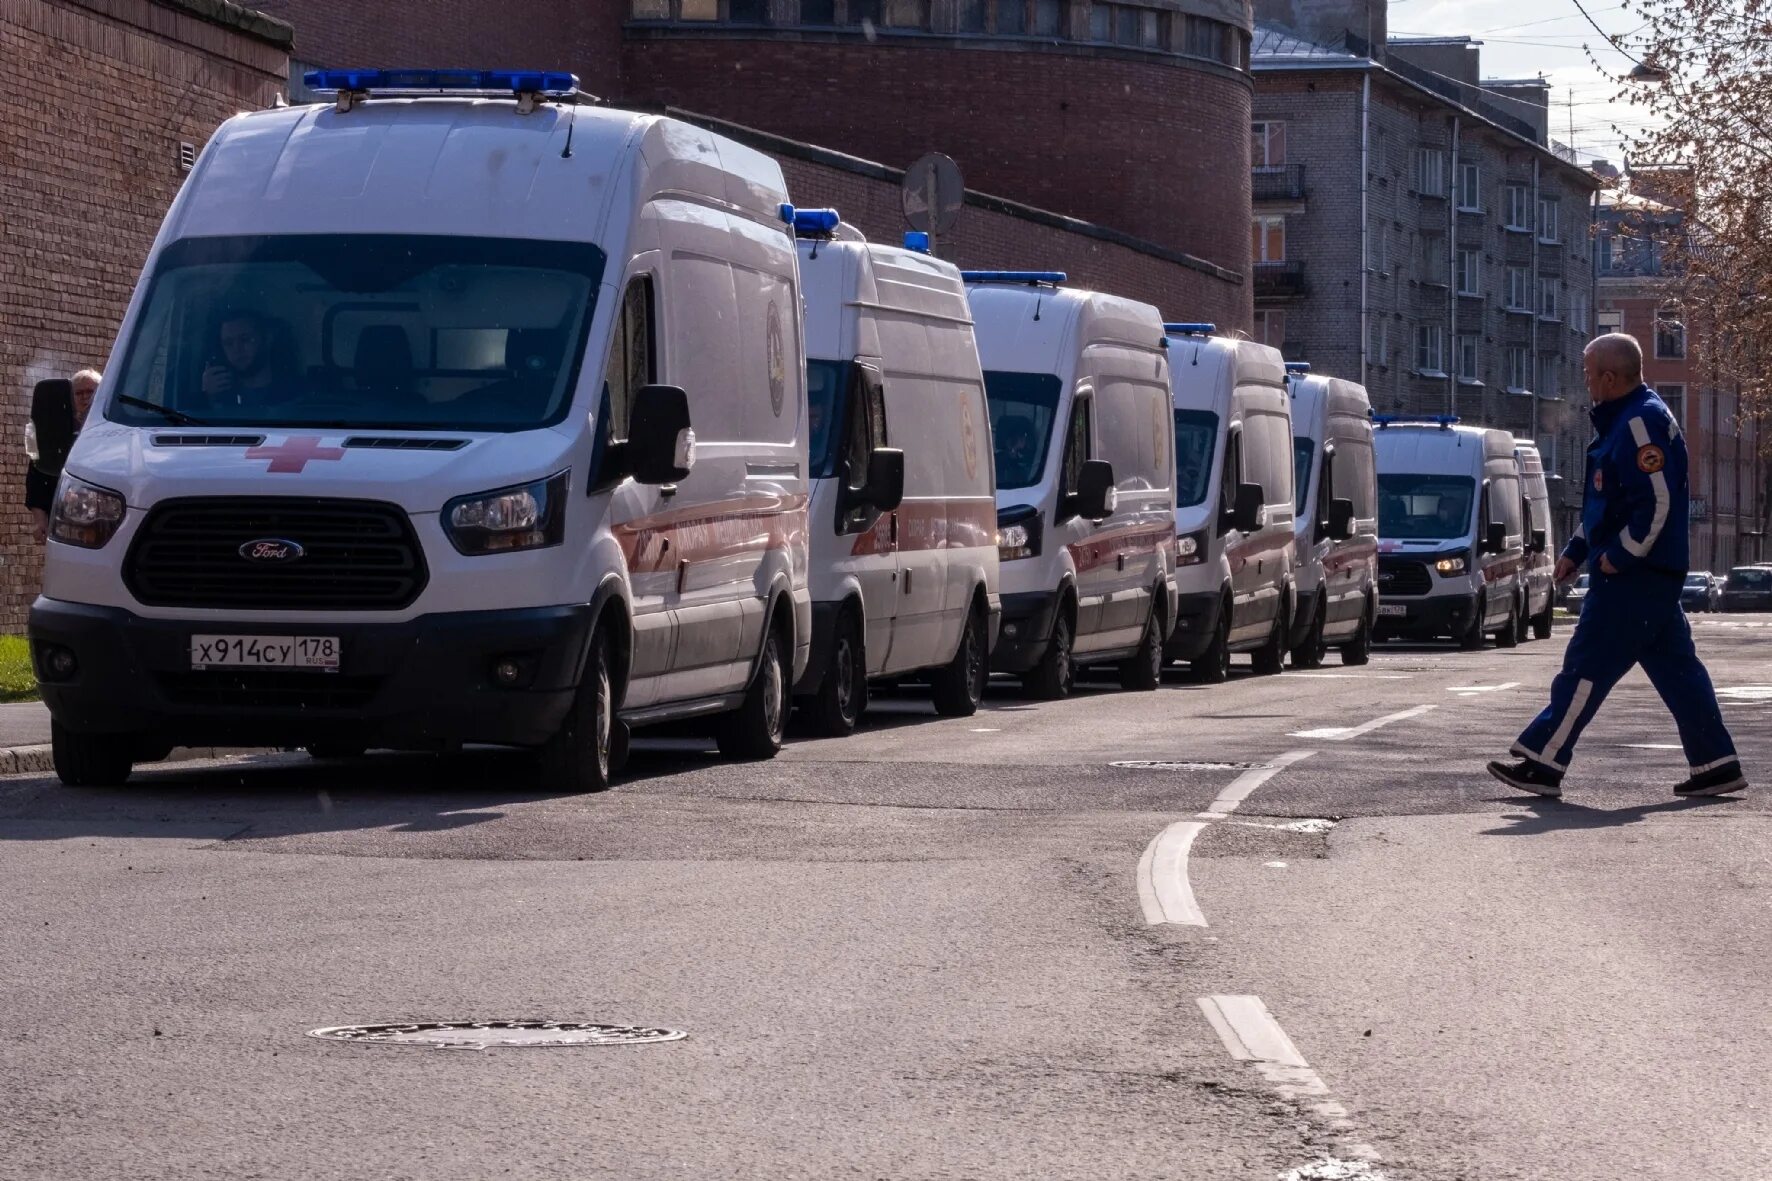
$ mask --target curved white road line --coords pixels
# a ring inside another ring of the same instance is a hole
[[[1381,717],[1354,727],[1331,727],[1290,733],[1291,737],[1320,740],[1345,741],[1358,737],[1384,726],[1419,716],[1438,707],[1434,705],[1421,705],[1409,709]]]
[[[1237,809],[1252,792],[1288,766],[1314,755],[1314,750],[1290,751],[1275,757],[1268,766],[1244,772],[1223,789],[1206,811],[1199,813],[1201,819],[1215,820],[1224,819]]]
[[[1187,857],[1194,839],[1207,825],[1196,821],[1181,821],[1169,825],[1150,842],[1140,860],[1137,873],[1137,888],[1147,925],[1177,924],[1204,927],[1207,923],[1193,895],[1187,872]]]

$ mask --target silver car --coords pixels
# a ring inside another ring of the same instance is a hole
[[[1589,589],[1590,581],[1590,574],[1584,573],[1578,576],[1575,582],[1569,589],[1566,596],[1565,605],[1570,614],[1578,616],[1581,612],[1584,601]]]

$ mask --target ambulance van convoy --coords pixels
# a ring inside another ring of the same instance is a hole
[[[626,726],[702,717],[729,756],[772,756],[809,651],[807,414],[801,300],[783,176],[774,159],[681,121],[576,103],[571,75],[340,71],[309,76],[338,102],[241,114],[219,127],[170,209],[125,318],[99,402],[68,459],[54,504],[43,591],[29,619],[34,659],[53,722],[54,766],[66,784],[114,784],[173,745],[305,746],[316,756],[487,743],[533,748],[551,790],[600,790],[622,758]]]
[[[1547,480],[1540,452],[1534,442],[1516,440],[1515,451],[1524,501],[1522,512],[1527,535],[1522,572],[1525,608],[1520,617],[1519,639],[1547,639],[1551,636],[1555,589],[1553,574],[1556,552],[1551,517]]]
[[[1285,367],[1279,351],[1256,342],[1217,336],[1211,324],[1168,324],[1173,434],[1177,461],[1176,534],[1177,622],[1165,650],[1165,662],[1187,661],[1198,680],[1221,682],[1227,678],[1232,653],[1249,652],[1258,675],[1282,671],[1296,600],[1297,545],[1294,535],[1294,443]]]
[[[833,210],[801,208],[795,215],[806,325],[811,495],[810,535],[811,657],[796,690],[796,704],[826,736],[850,733],[866,705],[870,677],[927,679],[938,714],[970,716],[982,700],[999,616],[997,521],[988,408],[965,286],[953,265],[913,250],[868,243]]]
[[[1330,647],[1340,649],[1342,664],[1367,664],[1377,612],[1377,498],[1371,405],[1365,388],[1354,382],[1309,373],[1307,365],[1289,365],[1295,468],[1295,534],[1299,557],[1296,575],[1297,605],[1289,644],[1295,668],[1320,668]]]
[[[1125,688],[1156,689],[1160,683],[1164,644],[1174,621],[1175,462],[1171,447],[1169,358],[1161,318],[1152,306],[1114,296],[1061,286],[1066,276],[1057,272],[966,272],[967,288],[985,380],[994,449],[1002,622],[991,668],[1019,677],[1032,696],[1057,699],[1069,695],[1079,666],[1115,665]]]
[[[1517,645],[1519,621],[1526,609],[1521,571],[1526,541],[1520,471],[1514,455],[1515,441],[1508,431],[1458,425],[1456,417],[1413,418],[1381,416],[1375,419],[1379,521],[1379,637],[1454,638],[1464,649],[1481,649],[1488,634],[1503,648]]]

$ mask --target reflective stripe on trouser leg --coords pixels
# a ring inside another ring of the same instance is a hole
[[[1675,719],[1691,774],[1696,775],[1736,762],[1736,750],[1725,725],[1709,674],[1696,654],[1689,623],[1674,597],[1669,606],[1661,607],[1666,619],[1661,627],[1653,629],[1654,638],[1639,657],[1643,670]]]
[[[1593,586],[1565,655],[1563,669],[1552,682],[1550,703],[1522,733],[1513,749],[1514,753],[1557,771],[1565,771],[1577,740],[1616,682],[1637,662],[1637,645],[1645,640],[1640,620],[1640,606],[1629,593],[1629,589],[1608,579]]]

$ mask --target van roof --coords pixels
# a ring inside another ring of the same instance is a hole
[[[1115,343],[1157,354],[1163,345],[1161,317],[1154,306],[1126,298],[1077,288],[1016,286],[988,283],[968,283],[965,291],[976,326],[978,349],[984,370],[1070,374],[1083,347],[1094,344]]]
[[[845,327],[845,310],[862,305],[970,324],[973,318],[960,272],[952,264],[920,252],[866,241],[858,237],[823,241],[803,239],[798,242],[801,265],[801,282],[805,308],[808,355],[836,359],[851,346]]]
[[[1321,411],[1324,416],[1354,417],[1366,420],[1370,416],[1371,404],[1367,390],[1356,382],[1320,374],[1293,374],[1290,386],[1294,393],[1294,420],[1302,420]]]
[[[758,220],[777,221],[787,194],[779,165],[767,155],[667,117],[581,105],[543,104],[525,115],[513,99],[460,97],[380,98],[343,113],[331,105],[306,105],[241,114],[221,124],[167,219],[164,237],[334,232],[428,234],[596,241],[612,207],[636,208],[653,193],[670,190],[699,195]]]
[[[1171,380],[1176,407],[1209,410],[1222,414],[1228,412],[1233,391],[1240,386],[1264,385],[1273,387],[1277,393],[1284,388],[1286,380],[1285,362],[1279,350],[1257,342],[1224,337],[1172,332],[1169,336]]]
[[[1459,425],[1442,426],[1429,423],[1391,423],[1374,432],[1379,472],[1424,472],[1466,470],[1480,477],[1486,461],[1499,458],[1514,459],[1513,436],[1505,430]]]

